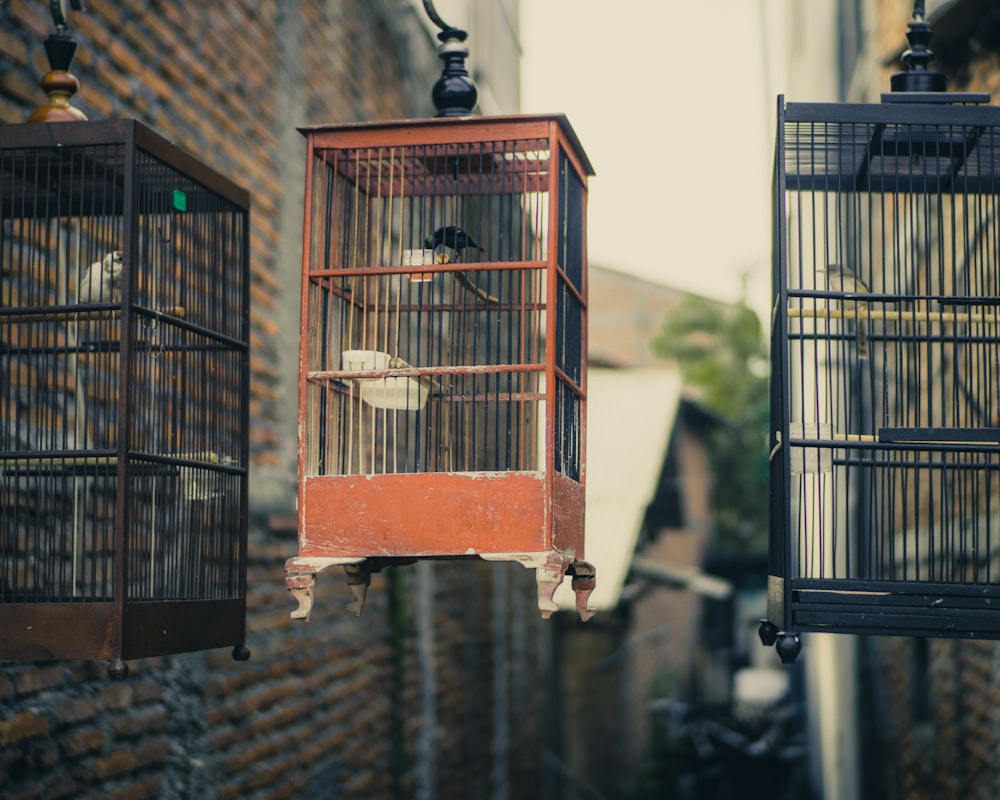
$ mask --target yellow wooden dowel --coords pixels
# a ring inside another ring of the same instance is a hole
[[[864,319],[878,321],[891,321],[946,324],[965,323],[1000,324],[1000,312],[995,316],[987,316],[981,313],[967,312],[898,311],[878,309],[858,308],[849,310],[819,307],[815,308],[789,307],[787,313],[790,318],[841,319]]]

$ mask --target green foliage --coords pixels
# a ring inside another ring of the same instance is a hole
[[[768,482],[767,437],[769,421],[768,346],[759,318],[744,302],[729,306],[692,295],[667,317],[659,336],[651,342],[655,354],[678,363],[686,389],[693,393],[700,405],[720,419],[720,424],[708,437],[714,477],[712,510],[716,549],[722,552],[765,551],[767,544]]]

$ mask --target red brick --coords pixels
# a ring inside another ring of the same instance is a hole
[[[74,30],[86,40],[89,47],[80,48],[84,50],[92,48],[95,54],[105,54],[114,37],[105,24],[93,15],[88,14],[77,16],[74,20]]]
[[[28,47],[23,41],[15,37],[6,30],[0,29],[0,52],[4,53],[9,62],[23,66],[27,64],[28,58]]]
[[[36,737],[47,735],[50,729],[50,716],[45,713],[27,711],[19,713],[8,719],[0,721],[0,746],[15,744]]]
[[[119,750],[106,757],[97,759],[93,766],[93,775],[97,780],[102,780],[134,771],[137,765],[136,755],[130,750]]]
[[[111,732],[117,737],[133,737],[142,733],[159,732],[163,730],[166,724],[166,711],[161,707],[139,710],[114,719],[111,724]]]
[[[107,742],[107,737],[101,730],[94,728],[85,730],[75,731],[67,736],[62,742],[62,749],[65,754],[72,757],[77,757],[87,753],[103,750]]]
[[[149,681],[144,682],[136,682],[134,687],[133,702],[138,705],[162,700],[165,694],[165,687],[160,683]],[[143,665],[147,671],[153,669],[153,665],[148,664]]]
[[[40,10],[42,4],[36,3],[29,3],[24,0],[10,0],[7,5],[11,18],[21,23],[39,40],[46,38],[51,32],[51,17],[46,13]]]
[[[19,100],[39,106],[45,103],[45,94],[39,87],[37,81],[32,82],[19,73],[11,71],[0,74],[0,92]]]
[[[116,710],[127,708],[133,703],[134,697],[134,690],[131,685],[126,682],[120,683],[112,684],[104,688],[98,695],[98,704],[101,709],[105,711]]]
[[[169,753],[169,745],[165,740],[157,739],[157,740],[145,742],[135,749],[134,753],[137,765],[141,768],[146,768],[161,764],[167,760]]]
[[[64,724],[75,723],[92,719],[97,715],[97,702],[91,698],[85,697],[65,700],[61,700],[56,709],[56,715],[59,722]]]
[[[163,795],[163,779],[159,776],[152,776],[103,795],[104,800],[153,800]]]
[[[54,800],[57,798],[76,798],[81,796],[85,793],[86,786],[82,785],[78,777],[64,772],[59,772],[53,776],[44,786],[44,797],[48,800]]]
[[[0,96],[0,123],[4,123],[23,122],[33,109],[29,110],[24,106],[12,103]]]
[[[66,676],[62,667],[57,664],[44,667],[37,667],[31,668],[15,677],[14,684],[16,695],[29,695],[47,689],[51,689],[63,685],[66,681]]]

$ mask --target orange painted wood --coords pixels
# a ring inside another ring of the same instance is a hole
[[[301,556],[414,556],[528,553],[553,549],[553,514],[558,521],[556,537],[572,544],[568,531],[583,514],[583,488],[571,481],[579,490],[560,485],[555,510],[545,495],[545,479],[542,473],[508,472],[500,473],[481,472],[475,473],[437,473],[358,476],[317,476],[304,478],[299,547]]]

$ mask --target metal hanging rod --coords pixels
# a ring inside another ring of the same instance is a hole
[[[454,26],[447,24],[438,13],[435,8],[432,0],[423,0],[423,4],[425,11],[432,21],[436,25],[443,31],[454,30]]]

